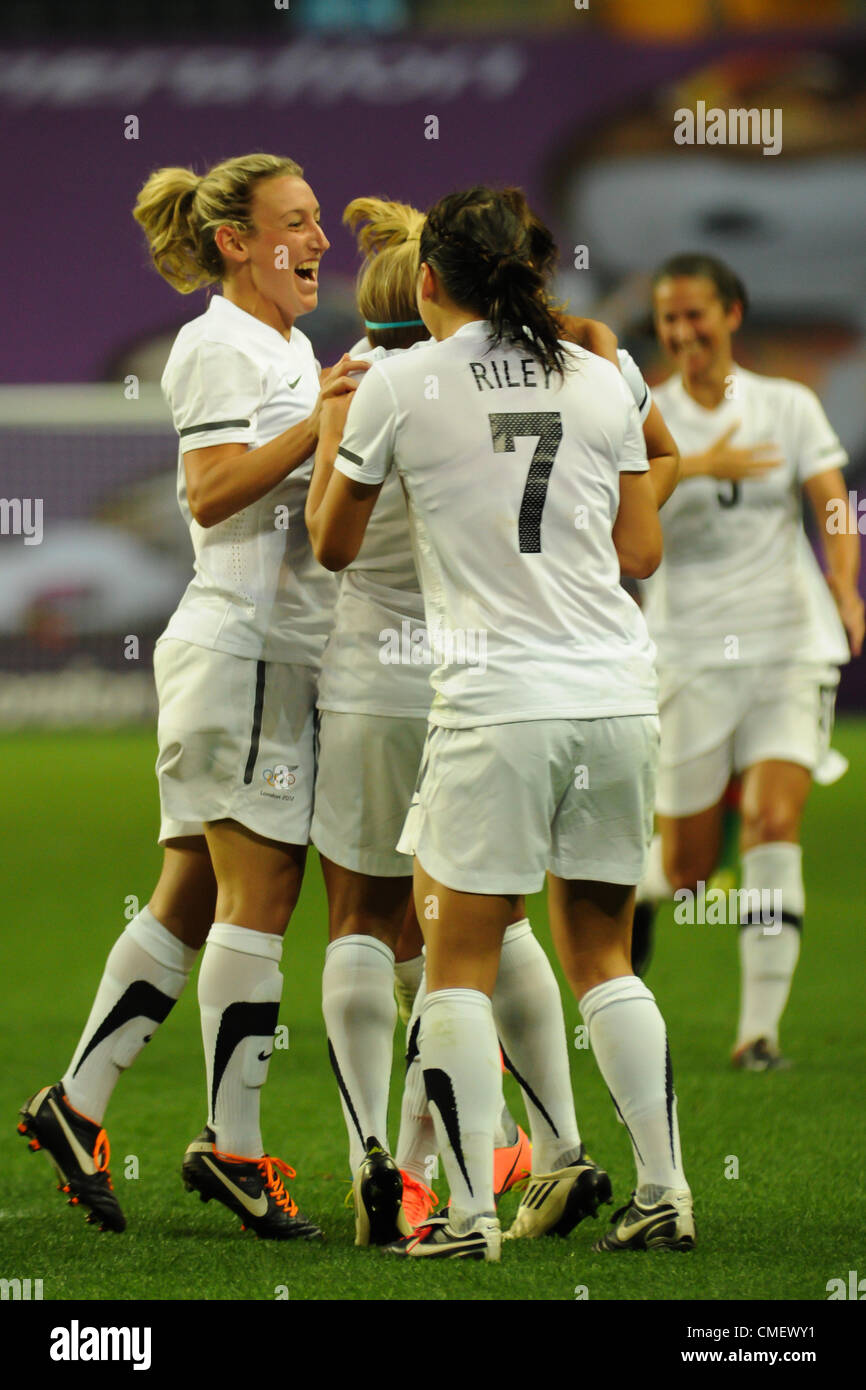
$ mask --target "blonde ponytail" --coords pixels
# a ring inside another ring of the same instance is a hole
[[[371,344],[389,347],[405,347],[427,336],[427,330],[415,324],[418,314],[415,294],[418,268],[418,241],[425,219],[423,213],[411,206],[374,197],[354,199],[344,210],[343,222],[352,229],[365,259],[358,276],[356,294],[358,307],[365,321],[376,323],[399,323],[407,326],[383,329],[367,328],[367,334]]]
[[[221,281],[225,274],[225,265],[214,239],[218,227],[228,224],[241,233],[253,231],[251,205],[256,184],[263,179],[280,176],[302,177],[303,170],[294,160],[278,156],[254,154],[223,161],[200,178],[189,168],[167,166],[151,174],[139,193],[133,215],[144,231],[156,269],[179,293],[189,293],[205,285]]]

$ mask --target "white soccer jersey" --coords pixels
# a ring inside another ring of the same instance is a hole
[[[620,567],[610,534],[619,507],[619,472],[648,469],[638,414],[621,376],[611,364],[569,344],[566,349],[576,366],[563,383],[522,349],[506,343],[491,349],[489,323],[471,322],[444,341],[373,364],[353,398],[336,467],[361,483],[381,483],[395,467],[407,494],[414,556],[424,595],[430,645],[440,658],[431,676],[435,694],[430,716],[433,723],[456,727],[523,720],[655,713],[654,650],[640,612],[620,585]]]
[[[312,553],[304,519],[305,500],[312,469],[312,457],[258,501],[213,527],[203,528],[192,518],[187,501],[183,454],[190,450],[237,441],[256,449],[310,416],[319,392],[318,369],[308,338],[294,326],[289,339],[217,294],[204,314],[182,328],[173,346],[161,382],[179,435],[178,500],[191,534],[196,571],[163,635],[240,656],[317,667],[331,626],[337,587],[334,577],[318,564]]]
[[[435,651],[421,639],[419,630],[425,627],[424,607],[414,560],[404,489],[397,470],[392,469],[384,480],[357,557],[344,571],[334,626],[324,655],[319,682],[318,708],[325,710],[426,718],[431,702],[430,676],[435,662]],[[633,359],[625,350],[618,350],[620,370],[633,396],[642,423],[653,405],[650,390]],[[350,349],[350,357],[376,362],[406,350],[373,348],[363,338]],[[423,349],[433,340],[425,340],[408,351]]]
[[[683,479],[660,514],[664,537],[664,560],[645,586],[644,611],[663,666],[726,667],[733,660],[750,664],[791,660],[838,664],[849,660],[848,644],[836,608],[802,527],[801,485],[811,476],[846,464],[846,455],[813,392],[797,382],[760,376],[737,366],[728,398],[713,410],[703,408],[688,395],[678,375],[655,389],[656,399],[683,456],[702,452],[738,421],[740,427],[729,442],[736,448],[775,443],[784,461],[761,477],[734,483],[703,476]]]

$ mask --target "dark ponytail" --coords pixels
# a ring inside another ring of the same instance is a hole
[[[568,356],[559,339],[559,329],[545,295],[545,268],[536,264],[532,253],[539,245],[539,231],[530,236],[528,209],[521,191],[513,188],[501,193],[482,185],[441,199],[429,212],[420,235],[419,260],[432,266],[454,303],[491,321],[494,345],[508,340],[521,346],[542,365],[546,373],[564,375]]]

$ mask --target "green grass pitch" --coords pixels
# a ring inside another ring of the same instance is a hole
[[[45,1299],[406,1299],[571,1300],[584,1288],[589,1299],[826,1299],[827,1281],[864,1267],[864,1106],[862,838],[866,721],[840,721],[835,742],[853,764],[841,783],[812,793],[804,833],[808,905],[802,955],[782,1039],[796,1065],[789,1073],[736,1075],[727,1067],[737,1008],[737,933],[733,927],[675,926],[670,908],[663,913],[650,981],[669,1026],[686,1169],[695,1196],[698,1246],[692,1255],[593,1256],[589,1249],[602,1224],[587,1221],[568,1238],[508,1245],[499,1266],[455,1263],[407,1267],[376,1250],[354,1249],[344,1132],[320,1015],[320,974],[325,938],[324,892],[314,855],[284,955],[281,1020],[291,1030],[289,1050],[275,1052],[263,1105],[265,1143],[299,1170],[292,1190],[326,1230],[327,1243],[319,1247],[271,1244],[240,1233],[238,1221],[215,1203],[204,1206],[180,1186],[179,1169],[185,1145],[204,1123],[205,1097],[194,981],[151,1045],[119,1084],[107,1116],[112,1174],[129,1223],[125,1235],[100,1234],[55,1191],[53,1169],[16,1134],[17,1109],[31,1092],[60,1078],[82,1027],[107,953],[123,924],[127,897],[147,901],[157,870],[154,739],[148,732],[18,735],[1,740],[2,898],[6,926],[0,942],[5,1043],[2,1054],[0,1276],[42,1278]],[[613,1179],[615,1202],[627,1199],[634,1178],[629,1146],[588,1050],[571,1047],[573,1079],[582,1138]],[[402,1030],[397,1030],[391,1140],[396,1143]],[[531,900],[531,918],[542,941],[550,947],[543,898]],[[581,1020],[574,999],[563,991],[569,1038]],[[517,1114],[524,1114],[511,1078],[506,1093]],[[510,1193],[501,1213],[507,1224],[518,1202]]]

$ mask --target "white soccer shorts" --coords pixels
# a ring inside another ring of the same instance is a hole
[[[660,673],[661,743],[656,808],[661,815],[682,817],[695,814],[718,803],[732,775],[766,759],[796,763],[815,773],[829,750],[839,673],[836,667],[811,663],[738,667],[733,662],[730,669],[706,669],[687,672],[666,670]]]
[[[520,895],[540,891],[547,871],[569,880],[585,879],[624,885],[636,884],[643,875],[651,835],[659,727],[656,715],[628,715],[590,720],[537,720],[454,729],[435,726],[429,730],[418,786],[398,848],[415,853],[426,872],[443,885],[465,892]]]
[[[284,844],[308,844],[314,786],[316,672],[310,667],[260,661],[219,652],[176,639],[162,639],[155,648],[154,667],[159,703],[157,772],[161,807],[160,844],[177,837],[203,834],[203,822],[230,819],[267,838]]]

